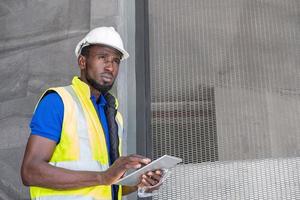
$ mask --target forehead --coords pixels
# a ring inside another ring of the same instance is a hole
[[[110,54],[115,56],[122,57],[122,53],[116,49],[113,48],[109,46],[97,44],[91,46],[89,51],[90,51],[91,54],[95,54],[100,53]]]

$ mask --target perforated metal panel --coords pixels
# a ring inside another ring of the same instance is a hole
[[[174,97],[174,99],[166,102],[152,102],[152,113],[153,147],[153,154],[156,156],[161,156],[165,154],[174,155],[183,158],[183,163],[198,163],[208,161],[214,161],[218,160],[217,136],[216,133],[216,118],[215,107],[214,88],[200,88],[201,97],[196,97],[192,100],[189,101],[183,98],[184,99],[179,100]]]
[[[183,164],[175,168],[155,199],[300,199],[300,49],[300,0],[150,0],[149,5],[149,26],[151,105],[152,152],[154,158],[166,154],[183,157]]]

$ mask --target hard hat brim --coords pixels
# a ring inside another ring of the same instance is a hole
[[[76,51],[75,53],[77,57],[78,58],[81,53],[82,49],[85,47],[92,45],[96,45],[98,44],[107,46],[117,50],[122,53],[122,57],[121,60],[125,60],[125,59],[129,58],[129,53],[123,49],[117,47],[115,46],[110,45],[112,44],[108,44],[104,42],[98,43],[88,43],[85,41],[80,41],[77,45],[75,51]]]

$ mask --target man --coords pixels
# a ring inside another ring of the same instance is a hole
[[[118,73],[120,62],[130,56],[124,49],[123,43],[118,33],[111,27],[99,27],[88,33],[78,44],[75,50],[80,70],[80,77],[74,77],[71,86],[51,88],[44,93],[37,106],[30,125],[31,132],[25,152],[21,170],[21,174],[24,185],[30,186],[30,194],[32,199],[65,199],[121,199],[121,196],[136,191],[138,187],[156,186],[161,178],[161,171],[149,172],[143,175],[139,184],[135,187],[119,186],[114,185],[124,174],[129,169],[135,169],[149,163],[150,159],[137,155],[133,155],[124,157],[120,156],[123,127],[122,117],[117,110],[118,104],[117,99],[108,92],[113,85]]]

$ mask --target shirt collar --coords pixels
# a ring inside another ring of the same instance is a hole
[[[100,95],[99,99],[99,103],[96,103],[101,106],[106,106],[107,102],[104,96],[102,95]],[[93,95],[91,95],[91,99],[95,102],[97,102],[96,99],[97,98]]]

